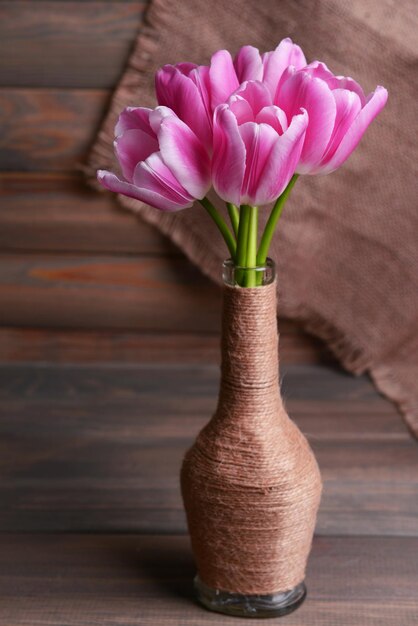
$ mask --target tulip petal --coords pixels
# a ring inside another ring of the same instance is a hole
[[[290,38],[286,38],[282,40],[274,51],[265,53],[262,58],[264,68],[263,77],[263,81],[268,87],[273,98],[274,97],[281,77],[285,69],[292,64],[298,70],[306,65],[306,59],[302,50],[298,45],[294,44]]]
[[[320,79],[313,77],[310,73],[300,70],[291,75],[282,85],[277,96],[277,105],[285,111],[289,120],[303,108],[307,110],[309,117],[309,123],[306,133],[300,161],[296,172],[301,174],[308,173],[316,167],[320,162],[332,135],[336,114],[336,105],[334,97],[327,83]]]
[[[134,170],[138,162],[145,160],[150,154],[158,150],[158,142],[156,138],[141,130],[137,129],[126,130],[126,131],[115,140],[114,145],[117,158],[121,167],[124,178],[128,181],[132,181]]]
[[[212,55],[209,73],[211,86],[212,108],[214,109],[218,104],[226,102],[230,96],[238,87],[239,83],[230,53],[225,50],[221,50]]]
[[[249,45],[247,45],[240,48],[234,59],[234,65],[238,81],[241,83],[248,80],[254,80],[261,81],[263,76],[263,66],[261,57],[258,49]]]
[[[206,145],[210,145],[212,136],[211,120],[208,114],[200,92],[192,77],[184,74],[177,68],[171,65],[167,65],[157,71],[155,78],[155,85],[158,103],[171,109],[175,112],[177,116],[185,122]],[[189,73],[196,72],[196,68],[192,68]]]
[[[367,128],[384,107],[387,101],[388,93],[384,87],[378,86],[372,94],[370,94],[365,105],[354,120],[330,160],[324,166],[320,168],[320,173],[325,174],[332,172],[344,163],[357,146]]]
[[[97,177],[102,186],[115,193],[121,194],[135,199],[161,210],[174,211],[191,206],[194,203],[191,201],[187,202],[185,200],[179,203],[163,196],[157,192],[137,187],[136,185],[121,180],[114,174],[108,171],[98,170]]]
[[[168,63],[158,70],[155,75],[155,89],[158,105],[173,108],[173,107],[179,99],[176,89],[182,78],[187,79],[187,75],[180,70],[181,69]],[[186,86],[188,83],[186,79]]]
[[[325,63],[317,60],[315,60],[307,65],[304,69],[306,72],[315,77],[323,80],[333,88],[335,79],[335,75],[329,69]]]
[[[321,165],[327,163],[333,156],[351,125],[361,110],[361,103],[360,98],[355,92],[344,89],[336,89],[332,91],[335,100],[337,110],[333,134],[321,161]]]
[[[114,173],[104,170],[98,170],[97,175],[97,179],[103,187],[113,192],[125,195],[136,199],[140,200],[142,199],[138,195],[140,191],[134,184],[124,181],[120,180]]]
[[[277,140],[271,150],[265,166],[258,180],[257,192],[255,200],[257,205],[264,205],[275,200],[284,190],[295,172],[303,146],[305,134],[308,124],[308,115],[305,109],[299,114],[294,116],[288,128]]]
[[[294,43],[291,38],[287,37],[282,40],[278,45],[275,50],[275,52],[279,53],[282,57],[286,59],[288,65],[292,65],[298,69],[299,69],[305,66],[307,62],[304,54],[300,46]]]
[[[282,135],[283,133],[288,127],[287,117],[284,111],[278,107],[274,105],[269,106],[265,107],[257,114],[255,122],[260,123],[266,123],[273,127],[279,135]]]
[[[138,129],[148,134],[152,137],[156,137],[149,123],[149,116],[153,109],[142,107],[128,107],[123,110],[119,116],[118,121],[115,127],[115,136],[119,136],[128,130]]]
[[[176,63],[174,67],[181,71],[181,73],[187,76],[189,76],[190,72],[194,69],[198,67],[195,63],[189,62],[183,62],[179,63]]]
[[[254,122],[255,118],[253,110],[249,102],[241,98],[235,98],[233,95],[229,100],[229,108],[234,114],[237,120],[238,124],[242,124],[246,122]]]
[[[152,136],[155,136],[149,122],[149,116],[152,110],[153,109],[142,107],[126,107],[120,114],[115,129],[115,136],[118,136],[127,131],[130,130],[138,129],[148,133]]]
[[[224,104],[218,106],[214,113],[214,124],[213,128],[214,136],[213,140],[214,144],[214,154],[212,166],[212,171],[213,183],[215,190],[223,200],[239,205],[241,198],[241,190],[245,169],[245,163],[246,153],[244,143],[240,134],[237,121],[233,113],[228,107],[229,106]]]
[[[207,126],[210,137],[210,142],[206,136],[205,139],[205,145],[211,145],[212,139],[212,119],[213,115],[212,111],[210,94],[211,90],[210,84],[209,67],[205,66],[198,66],[190,72],[189,78],[195,83],[197,89],[205,111],[207,120]]]
[[[202,199],[210,188],[210,161],[207,153],[202,144],[190,128],[181,120],[173,116],[163,119],[158,135],[161,155],[165,163],[184,188],[195,198]]]
[[[366,103],[366,97],[362,88],[355,80],[349,77],[339,76],[335,76],[335,81],[332,89],[344,89],[349,90],[357,94],[359,98],[362,108]]]
[[[144,201],[159,209],[171,211],[187,207],[192,205],[194,200],[187,191],[182,186],[165,163],[161,154],[157,152],[152,155],[145,161],[138,164],[134,173],[134,184],[140,190],[141,198]]]
[[[257,115],[262,108],[271,105],[271,97],[267,88],[263,83],[256,81],[246,81],[239,87],[229,99],[228,103],[230,108],[236,116],[239,125],[248,122],[254,122]]]
[[[246,81],[239,86],[239,87],[229,99],[229,104],[232,105],[232,103],[238,100],[245,100],[250,106],[253,112],[254,118],[261,109],[272,104],[272,101],[270,93],[267,87],[262,82],[256,81]]]
[[[272,150],[279,137],[276,131],[269,124],[257,124],[253,122],[249,122],[240,126],[239,130],[245,146],[246,152],[246,162],[245,173],[241,191],[241,203],[255,205],[260,204],[259,179],[267,165]]]
[[[156,136],[157,136],[160,129],[162,123],[164,119],[173,117],[177,118],[176,114],[168,107],[164,106],[158,106],[150,112],[149,119],[150,125]]]
[[[366,98],[362,88],[355,80],[350,77],[340,76],[335,76],[328,68],[325,63],[319,61],[315,61],[306,66],[305,70],[315,77],[324,80],[332,90],[341,89],[350,90],[358,95],[362,106],[366,103]]]

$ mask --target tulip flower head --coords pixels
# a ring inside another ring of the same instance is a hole
[[[295,171],[302,150],[308,119],[306,111],[302,109],[291,118],[289,123],[283,110],[273,104],[269,90],[264,83],[256,81],[249,81],[242,84],[230,98],[227,104],[217,105],[214,116],[214,151],[212,173],[214,187],[220,197],[226,201],[237,205],[248,204],[258,206],[267,204],[277,199],[289,182]]]
[[[367,128],[386,104],[387,90],[379,86],[367,98],[358,83],[351,78],[335,75],[319,60],[308,64],[302,49],[288,38],[281,41],[275,50],[261,54],[254,46],[243,46],[234,57],[225,49],[214,53],[208,66],[188,62],[165,66],[156,72],[155,85],[158,105],[155,109],[129,108],[122,112],[115,130],[115,150],[122,175],[100,170],[97,179],[108,189],[137,199],[163,211],[174,211],[190,207],[198,200],[214,220],[226,242],[231,256],[243,268],[265,263],[273,234],[287,197],[300,174],[327,174],[341,166],[355,149]],[[206,196],[211,185],[226,203],[231,227]],[[273,206],[257,248],[257,211],[273,202]]]
[[[300,69],[290,66],[286,69],[277,85],[273,101],[290,116],[302,106],[308,111],[309,123],[300,160],[296,171],[301,174],[327,174],[339,168],[355,149],[367,128],[386,104],[388,94],[386,89],[379,86],[366,98],[360,85],[350,78],[333,75],[324,63],[316,61]]]
[[[123,111],[116,126],[115,152],[122,170],[123,178],[119,178],[113,173],[101,170],[98,173],[98,179],[106,189],[140,200],[162,210],[173,211],[192,206],[195,200],[205,196],[210,186],[210,163],[208,155],[203,145],[190,128],[169,109],[165,107],[158,107],[154,110],[143,108],[128,108]]]

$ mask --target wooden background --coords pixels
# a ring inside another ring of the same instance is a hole
[[[88,190],[78,170],[104,113],[144,15],[147,3],[136,1],[0,0],[0,403],[0,625],[177,624],[239,623],[201,611],[191,600],[192,566],[177,479],[182,454],[214,409],[218,383],[220,293],[176,249],[151,228],[120,210],[113,197]],[[290,413],[309,438],[321,465],[325,488],[308,575],[309,601],[284,622],[290,625],[415,626],[418,622],[418,452],[394,407],[377,393],[367,377],[353,378],[340,369],[324,346],[287,320],[280,320],[283,394]]]

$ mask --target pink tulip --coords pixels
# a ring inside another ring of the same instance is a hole
[[[210,186],[210,160],[204,147],[193,131],[168,108],[161,106],[153,110],[146,108],[127,108],[121,114],[115,129],[116,139],[114,143],[116,153],[124,178],[119,178],[111,172],[100,170],[97,178],[103,186],[110,190],[139,200],[161,210],[174,211],[191,206],[195,199],[202,199],[206,194]]]
[[[249,81],[242,84],[229,99],[228,103],[218,105],[214,114],[214,151],[212,173],[214,187],[220,197],[226,201],[236,204],[264,205],[278,198],[289,182],[299,161],[308,120],[307,112],[303,110],[292,117],[289,124],[285,114],[280,108],[272,104],[271,94],[267,86],[259,81]]]
[[[334,76],[324,64],[316,61],[301,69],[290,66],[284,72],[278,84],[274,98],[274,103],[285,111],[289,120],[302,107],[306,109],[309,115],[309,122],[300,161],[296,170],[299,174],[328,174],[343,164],[357,146],[367,128],[385,105],[388,97],[386,89],[379,86],[366,98],[362,89],[353,79],[340,76]]]

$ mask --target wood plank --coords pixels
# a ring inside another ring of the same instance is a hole
[[[118,363],[199,364],[218,364],[220,357],[220,339],[218,334],[168,333],[152,333],[113,331],[95,331],[0,327],[0,362],[7,363],[12,362],[75,363]],[[303,332],[297,323],[283,319],[279,321],[280,343],[280,355],[282,363],[324,363],[335,364],[335,359],[323,342]]]
[[[7,251],[103,252],[112,253],[159,254],[173,255],[178,254],[176,247],[172,244],[155,229],[131,213],[122,209],[114,194],[96,192],[87,186],[81,174],[39,173],[0,173],[0,251]]]
[[[16,170],[51,171],[73,170],[84,159],[109,103],[110,92],[105,90],[10,89],[0,88],[0,115],[3,119],[2,132],[0,138],[0,169],[10,171]]]
[[[0,325],[11,326],[66,328],[116,329],[151,331],[204,332],[219,332],[221,311],[221,289],[210,281],[184,257],[173,257],[84,256],[44,254],[0,254]]]
[[[111,88],[115,85],[125,64],[143,18],[143,14],[147,4],[146,0],[128,1],[109,1],[85,0],[81,2],[65,1],[61,2],[37,0],[35,11],[33,2],[29,0],[3,0],[0,4],[0,84],[9,87]]]
[[[203,610],[193,601],[192,580],[195,572],[188,540],[185,536],[143,536],[9,535],[0,538],[2,561],[0,576],[2,592],[1,608],[3,621],[9,626],[20,626],[32,624],[54,626],[86,626],[100,623],[104,626],[140,624],[144,626],[158,624],[162,626],[187,625],[225,624],[232,620]],[[418,562],[416,558],[418,543],[417,538],[361,537],[315,537],[307,574],[308,598],[296,612],[286,617],[286,625],[297,626],[309,624],[316,626],[360,626],[415,626],[418,612]]]
[[[0,256],[0,325],[24,326],[140,329],[157,331],[172,330],[188,332],[201,331],[218,332],[220,324],[221,290],[215,286],[184,258],[144,257],[101,257],[53,255],[5,254]]]
[[[180,351],[178,365],[82,366],[1,366],[0,371],[0,399],[3,409],[0,431],[0,531],[108,531],[185,532],[185,523],[178,482],[178,474],[183,454],[215,409],[219,380],[218,367],[183,363]],[[288,365],[282,367],[282,389],[288,411],[309,438],[319,461],[325,485],[317,529],[320,534],[381,535],[401,535],[418,536],[418,451],[393,406],[378,395],[367,377],[355,378],[325,366]]]

